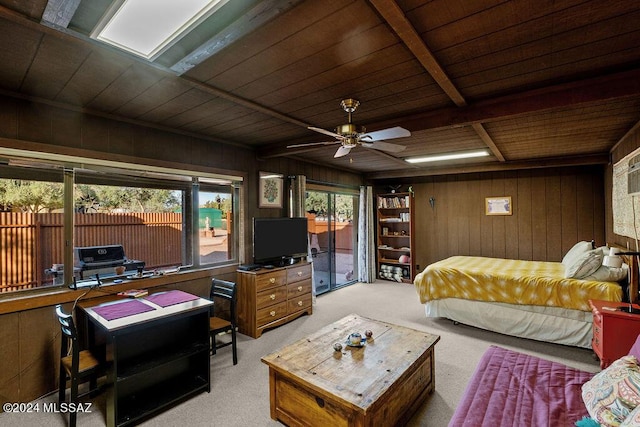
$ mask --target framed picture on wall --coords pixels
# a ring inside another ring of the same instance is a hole
[[[512,215],[512,205],[510,196],[503,197],[489,197],[485,198],[485,211],[486,215]]]
[[[268,172],[259,172],[259,208],[282,208],[283,204],[283,179],[282,175]]]

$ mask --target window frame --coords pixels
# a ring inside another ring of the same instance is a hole
[[[64,193],[63,198],[64,226],[64,281],[62,285],[41,286],[31,289],[3,292],[6,295],[16,295],[32,291],[55,290],[67,287],[73,282],[73,260],[74,214],[75,210],[74,189],[76,184],[85,183],[86,176],[97,185],[112,185],[129,177],[137,176],[138,183],[155,187],[154,183],[166,187],[179,182],[183,193],[182,207],[183,211],[183,250],[181,270],[190,270],[214,268],[237,264],[240,258],[241,250],[240,246],[242,230],[240,218],[243,177],[239,175],[225,174],[186,169],[98,159],[14,149],[0,148],[0,163],[12,168],[8,173],[0,174],[3,178],[12,178],[4,175],[16,170],[24,171],[18,179],[28,179],[38,173],[36,169],[29,171],[30,164],[45,171],[47,167],[62,170]],[[232,251],[227,260],[214,263],[200,264],[200,247],[197,224],[198,192],[199,184],[207,191],[212,190],[232,194],[232,219],[234,226]],[[100,176],[106,177],[101,183]]]

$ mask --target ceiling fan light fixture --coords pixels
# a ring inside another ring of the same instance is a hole
[[[407,158],[404,160],[409,163],[420,163],[441,161],[462,159],[488,156],[489,152],[486,150],[479,150],[481,151],[462,152],[446,154],[427,156]]]
[[[365,128],[362,126],[358,126],[349,122],[348,124],[339,125],[336,129],[336,133],[343,136],[348,137],[356,137],[360,134],[365,133]]]
[[[351,98],[341,100],[341,104],[340,104],[344,111],[348,113],[352,113],[356,110],[360,103],[359,101]]]

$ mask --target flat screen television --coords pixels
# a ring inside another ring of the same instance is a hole
[[[294,259],[307,255],[308,251],[307,218],[254,218],[253,240],[254,248],[254,263],[259,264],[272,264],[281,266],[289,262]]]

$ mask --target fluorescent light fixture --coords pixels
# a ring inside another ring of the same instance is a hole
[[[488,156],[490,154],[485,150],[480,150],[482,151],[463,152],[447,154],[429,156],[408,158],[404,160],[409,163],[420,163],[442,161],[460,159],[480,157]]]
[[[115,2],[113,7],[108,11],[93,31],[92,37],[147,59],[152,59],[169,47],[182,36],[213,13],[229,0],[122,0]]]

